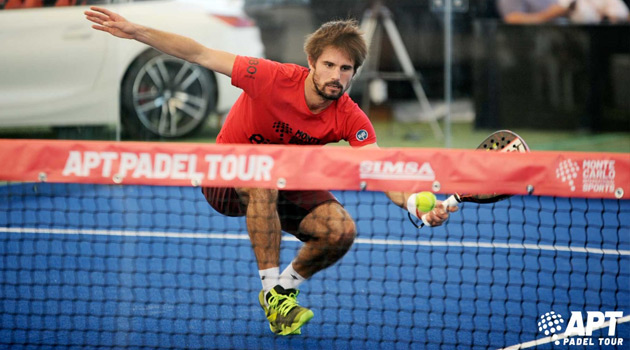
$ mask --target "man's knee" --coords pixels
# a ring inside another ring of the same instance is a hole
[[[335,247],[343,248],[347,249],[352,245],[356,237],[357,233],[355,222],[345,210],[345,209],[338,204],[334,203],[329,211],[330,216],[321,218],[326,222],[327,231],[325,234],[325,240],[330,246]]]
[[[331,248],[337,247],[348,249],[353,243],[357,233],[355,223],[345,209],[337,202],[328,202],[317,207],[302,220],[299,230],[300,233]]]
[[[242,203],[246,206],[251,202],[252,203],[262,204],[266,203],[273,204],[277,203],[278,197],[278,190],[274,189],[254,188],[237,188],[236,190],[240,198]]]
[[[357,235],[356,226],[354,222],[351,218],[343,218],[339,224],[335,224],[331,225],[331,230],[328,236],[328,243],[333,246],[346,248],[350,247],[353,243]]]

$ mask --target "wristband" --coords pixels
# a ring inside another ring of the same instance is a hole
[[[419,219],[420,218],[418,210],[416,204],[416,199],[417,193],[413,193],[415,194],[410,195],[407,202],[407,209],[410,214]]]

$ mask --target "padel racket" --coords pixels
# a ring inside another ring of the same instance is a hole
[[[517,152],[522,153],[529,152],[529,148],[525,141],[520,136],[513,132],[508,130],[501,130],[493,133],[486,138],[477,148],[479,150],[502,152]],[[441,203],[446,208],[456,206],[460,203],[465,202],[471,202],[483,204],[488,203],[494,203],[510,197],[512,195],[492,193],[494,194],[461,194],[455,193]],[[412,220],[416,227],[431,226],[426,220],[427,214],[422,216],[422,222],[419,226]]]

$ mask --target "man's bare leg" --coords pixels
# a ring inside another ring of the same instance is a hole
[[[304,278],[307,279],[317,272],[322,270],[332,265],[345,255],[352,245],[356,236],[356,227],[354,221],[343,207],[338,202],[327,202],[317,207],[303,219],[300,225],[300,232],[314,237],[305,243],[298,253],[292,264],[293,268]]]
[[[259,294],[259,302],[269,323],[270,330],[276,334],[283,335],[294,335],[301,334],[301,327],[314,316],[312,311],[299,305],[296,298],[296,293],[285,290],[280,286],[275,284],[278,282],[279,255],[281,239],[281,226],[277,209],[278,191],[267,189],[236,189],[242,201],[247,205],[246,218],[247,228],[262,279],[264,278],[262,273],[275,269],[275,282],[271,285],[267,280],[263,280],[263,289]]]
[[[247,228],[252,246],[257,262],[259,271],[279,266],[279,255],[281,239],[281,226],[277,208],[278,191],[270,189],[248,188],[250,189],[237,189],[242,201],[247,205],[246,218]]]

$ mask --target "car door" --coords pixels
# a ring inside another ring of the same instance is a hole
[[[49,125],[77,124],[77,113],[87,114],[79,111],[74,106],[88,95],[100,71],[107,44],[106,37],[93,30],[83,14],[88,6],[50,6],[31,8],[7,9],[0,10],[0,126]]]

